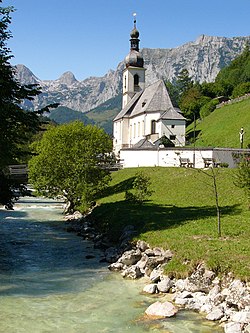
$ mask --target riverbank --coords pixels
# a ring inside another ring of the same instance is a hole
[[[125,201],[125,190],[131,190],[134,177],[138,169],[122,169],[112,174],[112,181],[108,190],[101,195],[94,210],[80,226],[77,222],[75,228],[71,222],[68,227],[94,241],[96,247],[100,247],[104,252],[104,258],[109,264],[118,261],[115,265],[117,270],[126,276],[128,270],[130,277],[144,276],[152,286],[145,287],[159,294],[158,283],[166,279],[171,281],[170,295],[175,297],[177,305],[195,309],[219,322],[225,326],[225,332],[249,332],[248,321],[250,303],[249,299],[250,247],[249,241],[250,235],[249,225],[250,213],[247,208],[247,202],[243,192],[233,184],[234,170],[226,169],[215,169],[221,215],[222,238],[217,236],[217,214],[215,204],[215,199],[208,170],[204,173],[196,170],[181,168],[177,169],[165,168],[139,168],[151,179],[153,194],[150,200],[141,205]],[[155,255],[157,265],[160,265],[161,273],[160,281],[156,283],[150,280],[150,274],[143,273],[137,267],[143,265],[140,259],[128,267],[123,267],[119,261],[127,251],[134,251],[138,240],[144,241],[152,249],[161,247],[165,251],[170,249],[172,256],[166,263],[160,258]],[[196,276],[198,287],[190,288],[190,282]],[[207,285],[203,287],[209,271],[211,275]],[[240,303],[240,298],[244,298],[244,305]],[[235,295],[234,299],[230,300],[231,294]],[[236,317],[243,315],[244,319]],[[216,316],[212,313],[216,309]],[[240,294],[236,293],[239,288]]]
[[[210,321],[217,322],[223,328],[225,333],[250,333],[250,284],[233,278],[231,273],[220,277],[214,272],[206,268],[205,264],[201,262],[187,278],[183,279],[179,279],[171,275],[164,274],[164,270],[171,261],[174,255],[170,250],[165,250],[159,247],[151,248],[145,241],[130,242],[134,229],[132,225],[128,225],[123,231],[118,244],[115,247],[106,236],[98,233],[88,216],[82,217],[80,213],[76,213],[68,217],[67,228],[68,232],[77,232],[79,236],[90,239],[94,242],[94,246],[102,249],[104,254],[102,260],[108,262],[110,271],[118,272],[125,278],[135,279],[144,278],[145,284],[142,292],[159,296],[159,301],[155,302],[145,311],[146,315],[155,319],[173,317],[180,309],[186,309],[198,312],[205,318]],[[152,310],[153,307],[153,316],[148,315],[148,309]],[[162,299],[162,295],[166,295],[166,299]],[[162,305],[165,309],[162,313]]]

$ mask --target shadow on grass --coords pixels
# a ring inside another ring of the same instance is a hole
[[[122,230],[126,225],[133,225],[136,230],[135,236],[148,231],[164,230],[169,228],[173,228],[187,223],[193,220],[200,220],[212,217],[216,218],[217,214],[215,206],[211,206],[195,207],[196,206],[183,207],[160,205],[153,204],[149,202],[142,205],[132,204],[126,201],[118,201],[120,202],[107,203],[95,208],[91,216],[95,219],[97,225],[102,232],[107,232],[113,241],[117,241],[118,240]],[[222,216],[235,214],[236,215],[240,213],[241,211],[237,204],[232,206],[225,206],[221,208]]]
[[[193,131],[195,130],[190,130],[186,135],[186,140],[189,141],[193,141],[195,137],[197,140],[197,138],[201,132],[201,130],[197,130]]]
[[[133,177],[129,178],[112,186],[107,187],[106,189],[97,194],[96,199],[98,199],[102,197],[106,197],[110,196],[114,194],[125,192],[133,188],[133,183],[136,177]]]

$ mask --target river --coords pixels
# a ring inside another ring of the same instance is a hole
[[[108,271],[106,263],[101,263],[102,252],[93,248],[93,244],[72,233],[66,232],[62,212],[62,203],[48,199],[27,197],[18,201],[13,212],[0,209],[0,333],[112,333],[142,333],[146,332],[163,333],[198,333],[223,332],[213,323],[204,321],[200,315],[185,311],[180,311],[174,319],[154,321],[147,321],[143,315],[146,308],[156,300],[155,296],[147,296],[140,293],[143,287],[143,280],[133,281],[124,279],[117,273],[112,273]]]

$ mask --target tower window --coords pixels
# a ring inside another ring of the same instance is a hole
[[[170,135],[170,140],[175,140],[176,139],[176,135]]]
[[[137,86],[139,85],[139,78],[138,74],[135,74],[134,77],[134,85]]]
[[[155,134],[156,132],[156,122],[157,121],[153,120],[151,122],[151,134]]]
[[[175,128],[175,125],[171,125],[171,128]]]

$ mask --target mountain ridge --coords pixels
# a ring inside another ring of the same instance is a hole
[[[194,41],[189,42],[175,48],[164,49],[160,48],[155,49],[143,48],[141,52],[144,58],[144,62],[146,70],[146,86],[161,78],[165,80],[173,81],[184,67],[186,68],[194,81],[203,82],[212,82],[220,70],[231,62],[237,56],[242,52],[247,42],[250,42],[250,36],[232,38],[201,35]],[[33,102],[25,106],[31,109],[36,109],[41,108],[50,103],[54,103],[58,102],[62,106],[85,113],[103,104],[121,93],[122,83],[122,73],[124,66],[123,60],[117,66],[116,70],[109,70],[103,77],[90,77],[78,82],[73,73],[65,72],[57,80],[41,80],[34,75],[28,68],[23,65],[16,65],[16,78],[23,84],[36,83],[41,87],[42,93],[35,98]]]

